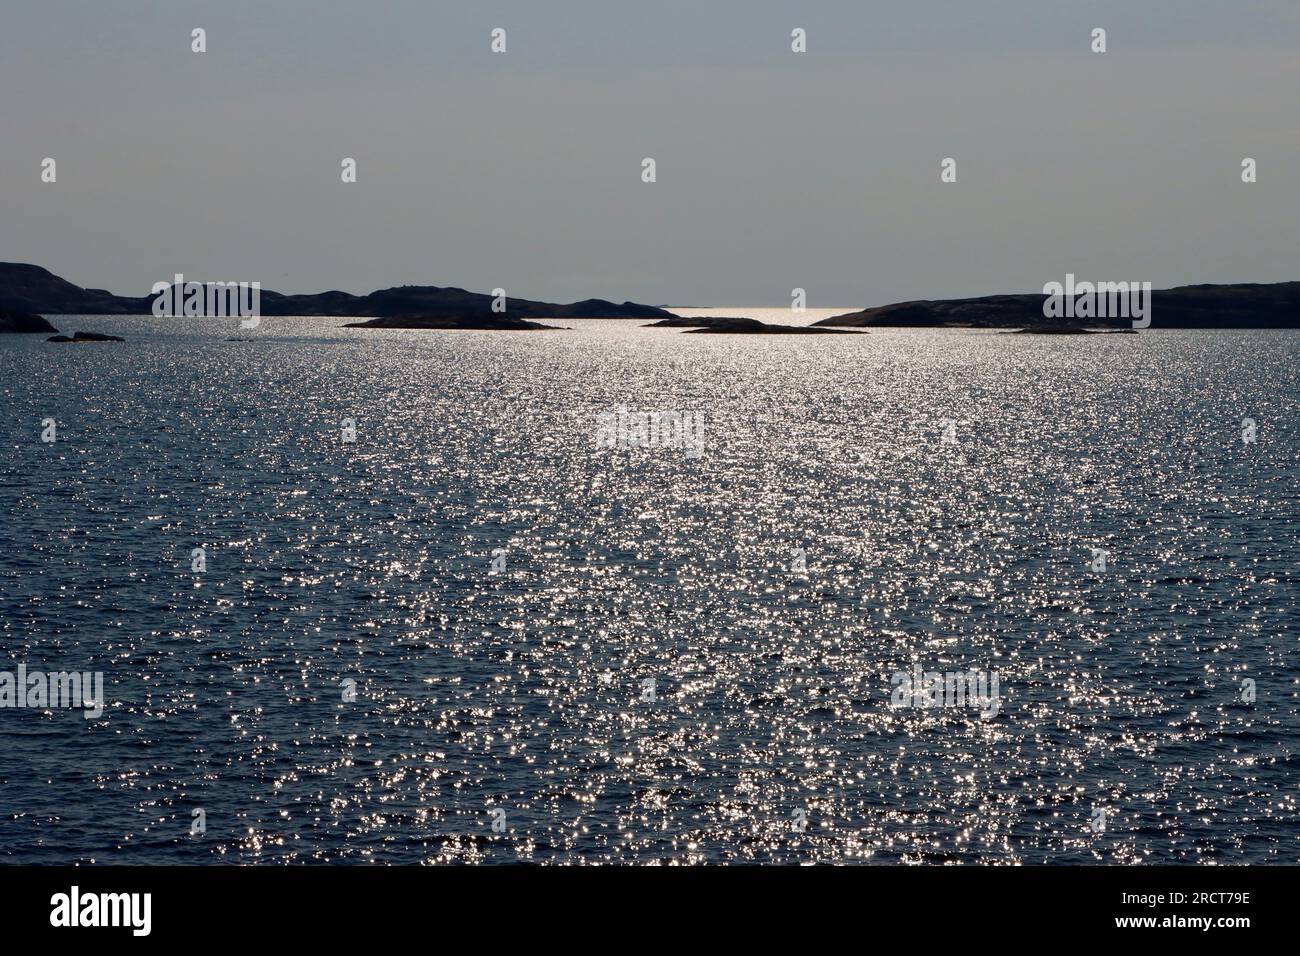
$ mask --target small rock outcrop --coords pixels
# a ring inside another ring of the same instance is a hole
[[[78,331],[71,337],[64,335],[56,335],[48,338],[47,342],[74,343],[99,342],[125,342],[124,338],[100,333]]]

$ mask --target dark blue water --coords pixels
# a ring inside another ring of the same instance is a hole
[[[344,331],[336,319],[270,319],[248,334],[229,321],[56,317],[59,328],[118,332],[126,344],[54,345],[37,336],[0,336],[0,585],[5,669],[103,671],[106,705],[100,720],[68,708],[0,708],[0,859],[21,863],[366,862],[1300,862],[1297,802],[1300,468],[1297,462],[1298,332],[1149,332],[1138,336],[1040,337],[925,330],[798,338],[691,335],[617,322],[581,322],[554,334]],[[671,448],[595,449],[595,416],[616,406],[702,412],[707,446],[698,459]],[[987,720],[969,706],[891,708],[892,675],[912,668],[998,674],[999,710]],[[1242,442],[1242,418],[1257,422],[1257,441]],[[1092,570],[1093,548],[1110,553],[1105,572]],[[57,421],[57,441],[41,442],[45,418]],[[355,420],[356,442],[342,441],[343,418]]]

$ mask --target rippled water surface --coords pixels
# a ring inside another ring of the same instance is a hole
[[[1155,332],[1134,336],[1046,337],[919,329],[846,336],[709,336],[607,320],[547,333],[355,331],[335,319],[272,319],[244,334],[229,320],[55,317],[59,328],[118,332],[126,344],[54,345],[37,336],[0,336],[0,597],[6,669],[103,671],[108,706],[100,720],[71,709],[0,709],[0,858],[12,862],[1079,862],[1298,862],[1297,813],[1298,332]],[[667,448],[595,449],[596,415],[617,406],[702,412],[707,449],[697,459]],[[991,720],[968,708],[891,708],[891,676],[916,664],[927,670],[996,672],[1002,698]],[[1092,548],[1110,552],[1106,572],[1092,571]],[[1256,420],[1258,442],[1242,442],[1242,418]],[[57,441],[40,441],[45,418],[57,420]],[[206,549],[206,571],[190,570],[197,547]],[[201,807],[207,833],[189,835]]]

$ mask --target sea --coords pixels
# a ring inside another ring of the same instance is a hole
[[[234,320],[52,315],[59,330],[116,333],[125,343],[48,344],[43,335],[0,335],[0,862],[38,864],[1259,864],[1300,862],[1300,587],[1300,331],[1160,331],[1134,335],[1044,336],[947,329],[875,329],[853,336],[712,335],[619,320],[565,320],[557,332],[355,330],[337,318],[266,318],[251,331]],[[101,674],[102,709],[31,690],[32,674]],[[845,311],[732,308],[705,311],[799,324]]]

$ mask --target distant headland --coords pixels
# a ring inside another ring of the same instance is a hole
[[[1069,322],[1045,314],[1046,295],[1029,293],[942,300],[917,300],[886,305],[820,320],[816,326],[859,328],[870,327],[922,327],[1019,329],[1057,334],[1071,330],[1132,328],[1129,318],[1076,318]],[[1300,328],[1300,281],[1269,284],[1194,285],[1150,292],[1151,329],[1199,329]]]
[[[451,287],[409,285],[380,290],[361,297],[336,290],[315,294],[287,295],[267,290],[260,290],[260,314],[264,316],[338,316],[361,317],[492,315],[497,296]],[[34,314],[59,314],[152,315],[155,295],[132,297],[114,295],[106,290],[82,288],[38,266],[18,263],[0,263],[0,310]],[[657,307],[628,302],[619,304],[595,298],[563,305],[512,297],[507,300],[508,315],[521,319],[558,318],[628,318],[648,320],[670,318],[674,314]]]

